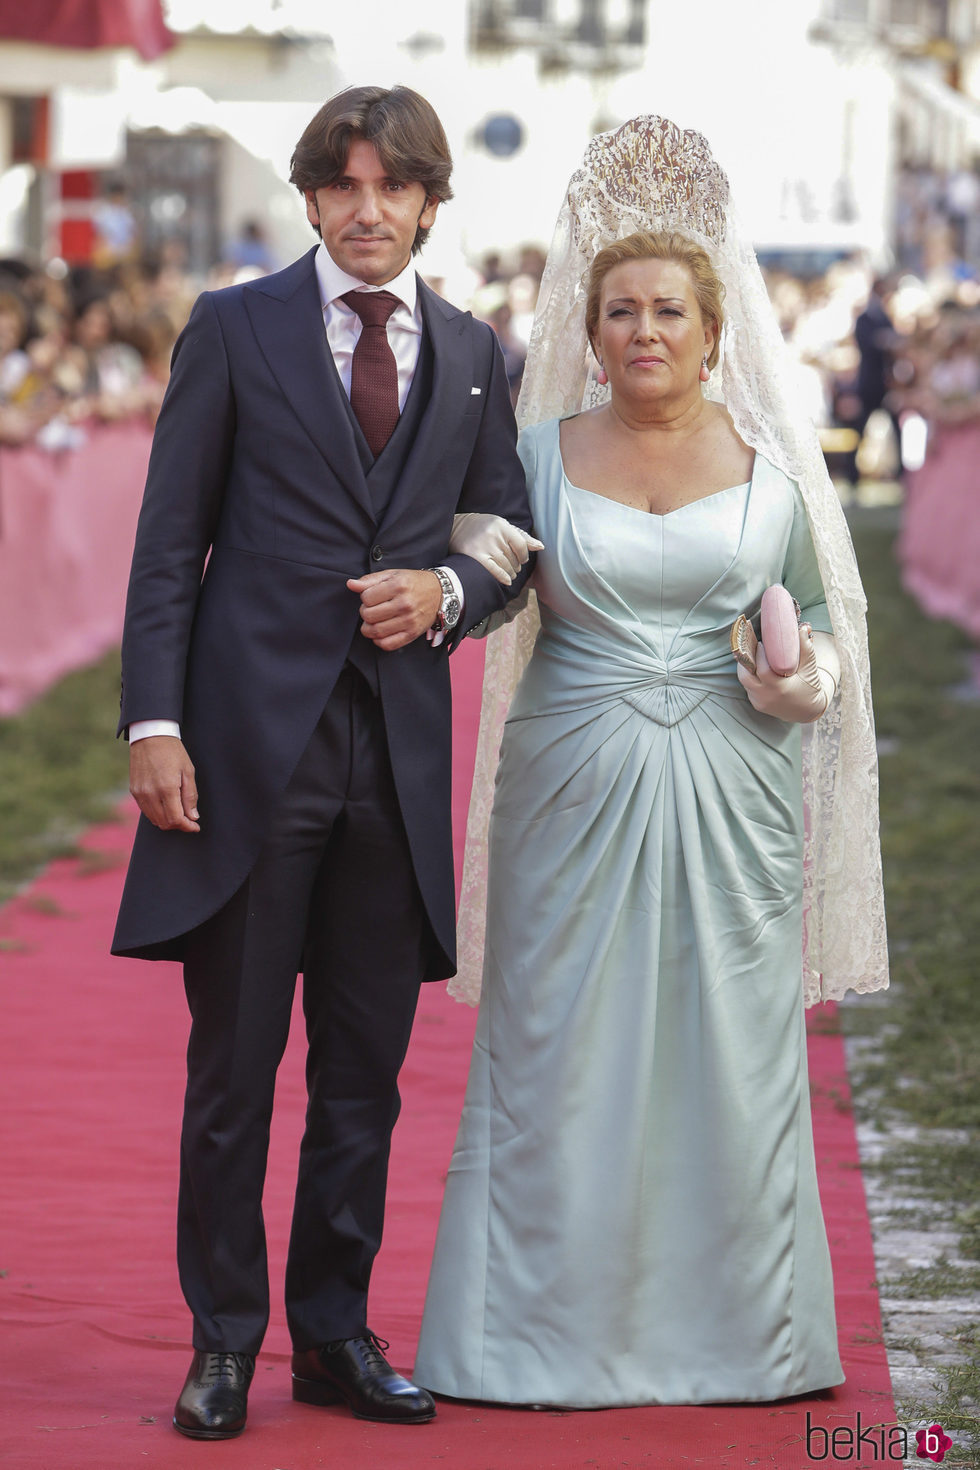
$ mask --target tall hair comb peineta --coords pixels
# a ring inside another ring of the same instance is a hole
[[[652,114],[634,118],[610,133],[599,135],[588,145],[582,163],[570,181],[567,197],[578,245],[593,254],[602,244],[638,230],[677,227],[719,244],[725,238],[729,191],[727,176],[715,160],[706,139],[696,131],[679,129],[672,121]]]

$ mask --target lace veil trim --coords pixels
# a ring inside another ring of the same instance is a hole
[[[741,438],[800,484],[843,668],[840,690],[827,714],[803,730],[804,856],[804,991],[806,1004],[886,987],[888,972],[878,824],[878,780],[866,623],[866,602],[848,529],[814,430],[791,395],[792,369],[756,259],[730,204],[728,182],[703,137],[656,116],[642,116],[592,140],[567,190],[543,278],[517,414],[522,427],[605,402],[609,391],[598,384],[584,326],[587,278],[592,259],[606,244],[640,230],[678,229],[706,248],[726,289],[721,355],[705,391],[725,403]],[[479,997],[483,965],[489,821],[501,734],[511,698],[534,645],[539,623],[533,591],[516,617],[488,639],[480,733],[467,831],[459,919],[459,974],[448,984],[451,995],[474,1005]]]

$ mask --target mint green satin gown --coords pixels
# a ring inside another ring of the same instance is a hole
[[[556,421],[521,435],[536,529],[545,546],[535,576],[542,630],[507,720],[493,806],[484,987],[463,1116],[448,1178],[415,1372],[415,1381],[444,1395],[502,1402],[593,1406],[769,1400],[841,1383],[829,1258],[817,1187],[808,1096],[801,974],[801,728],[753,711],[736,677],[728,630],[739,611],[754,612],[768,583],[784,581],[815,628],[831,631],[799,490],[758,455],[751,480],[657,517],[572,486],[563,474]]]

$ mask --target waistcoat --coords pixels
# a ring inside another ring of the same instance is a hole
[[[434,361],[434,355],[427,331],[423,329],[418,361],[407,399],[391,437],[379,456],[374,461],[346,393],[341,393],[352,424],[359,456],[364,469],[375,515],[380,524],[383,518],[412,448],[420,425],[431,398]],[[358,669],[377,695],[379,688],[377,660],[384,656],[357,628],[348,653],[348,662]]]

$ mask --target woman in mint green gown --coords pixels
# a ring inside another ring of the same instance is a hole
[[[524,430],[520,444],[541,551],[534,576],[542,629],[506,722],[491,820],[483,992],[464,1112],[449,1174],[414,1379],[444,1396],[513,1403],[595,1406],[775,1399],[841,1383],[829,1257],[817,1188],[807,1084],[801,963],[803,817],[800,722],[757,710],[733,660],[728,634],[738,612],[754,613],[768,584],[785,583],[818,636],[832,631],[799,487],[759,454],[752,458],[714,404],[690,456],[709,448],[704,494],[688,481],[665,506],[652,475],[648,506],[635,474],[619,495],[613,468],[599,474],[600,491],[571,482],[562,459],[567,437],[579,465],[600,465],[590,442],[639,371],[656,378],[657,360],[636,364],[633,328],[612,323],[605,338],[613,407]],[[655,347],[662,334],[674,378],[689,370],[674,328],[641,302]],[[719,464],[739,447],[749,474],[728,485]],[[614,378],[615,332],[627,343]],[[669,484],[673,445],[659,464]]]
[[[451,1166],[415,1376],[428,1389],[463,1398],[586,1406],[777,1398],[840,1382],[830,1268],[817,1190],[808,1099],[801,974],[801,859],[800,728],[754,712],[738,682],[729,644],[730,623],[770,582],[785,581],[814,627],[830,631],[803,509],[790,481],[757,456],[752,479],[659,517],[571,486],[562,471],[556,421],[522,435],[536,532],[545,545],[534,576],[543,627],[506,725],[493,812],[484,989],[462,1123]]]

